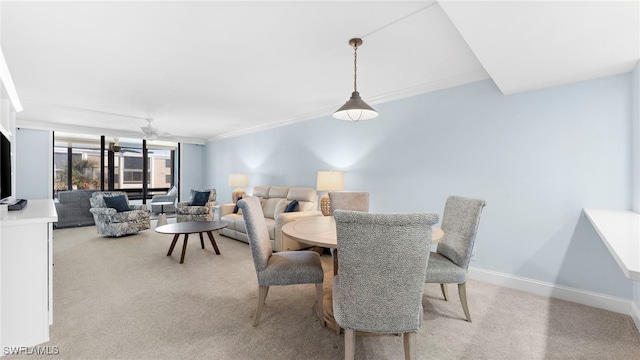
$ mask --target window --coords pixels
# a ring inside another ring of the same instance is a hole
[[[104,137],[105,148],[101,159],[101,148],[102,136],[96,135],[54,132],[54,186],[55,192],[66,190],[96,189],[111,190],[119,189],[125,191],[132,197],[138,197],[145,193],[148,198],[155,193],[164,193],[176,182],[175,157],[179,143],[159,141],[146,141],[146,149],[143,149],[143,141],[139,139],[111,138]],[[147,182],[143,185],[143,178],[145,163],[143,155],[146,150],[147,156],[146,168]],[[104,167],[100,168],[102,159]]]

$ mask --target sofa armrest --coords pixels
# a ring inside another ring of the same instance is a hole
[[[116,214],[118,212],[113,208],[90,208],[89,210],[92,214],[104,216],[112,216]]]
[[[142,210],[147,211],[148,209],[146,204],[137,205],[135,204],[129,204],[130,211],[131,210]]]
[[[233,213],[233,211],[235,207],[236,204],[230,203],[232,204],[221,204],[219,208],[220,215],[220,219],[223,216]]]
[[[302,211],[300,212],[296,212],[282,213],[277,216],[275,227],[274,251],[290,251],[310,247],[311,245],[299,243],[299,242],[290,238],[282,233],[282,227],[288,223],[303,218],[315,216],[324,216],[320,211]]]

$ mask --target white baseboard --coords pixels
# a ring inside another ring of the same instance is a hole
[[[640,331],[640,305],[636,302],[632,302],[631,307],[631,315],[635,324],[636,328]]]
[[[543,282],[511,275],[473,267],[469,267],[469,278],[523,291],[546,297],[556,298],[598,308],[632,316],[636,326],[640,331],[640,310],[630,300],[578,289],[563,286],[551,283]]]

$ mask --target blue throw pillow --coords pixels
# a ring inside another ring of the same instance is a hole
[[[209,191],[204,192],[200,192],[196,191],[193,197],[192,201],[190,205],[193,206],[205,206],[208,201],[210,193]]]
[[[285,213],[290,212],[294,212],[298,211],[299,207],[299,204],[297,200],[293,200],[293,201],[289,203],[285,209]]]
[[[239,210],[239,208],[237,204],[237,201],[240,201],[242,198],[242,196],[239,196],[237,199],[236,204],[233,211],[234,214],[237,214]]]
[[[107,197],[108,196],[103,197],[106,206],[110,208],[114,208],[117,212],[123,212],[130,211],[130,209],[128,205],[126,197],[123,195],[117,195],[119,196]]]

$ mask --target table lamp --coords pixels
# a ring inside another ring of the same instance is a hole
[[[318,171],[317,176],[317,191],[331,191],[344,190],[344,180],[342,171]],[[329,196],[327,192],[321,199],[320,206],[321,211],[325,217],[331,215],[330,202]]]
[[[242,197],[246,192],[240,187],[245,187],[249,185],[248,178],[248,174],[238,173],[230,173],[229,176],[229,181],[228,185],[231,187],[239,187],[232,192],[232,199],[233,203],[237,203],[238,197]]]

